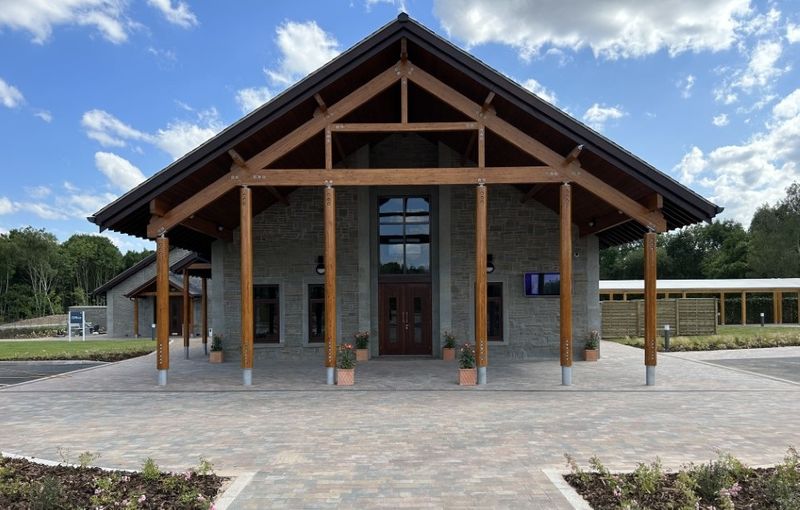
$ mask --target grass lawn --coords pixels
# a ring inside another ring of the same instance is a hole
[[[156,343],[150,340],[103,341],[75,341],[60,340],[56,341],[18,341],[0,342],[0,361],[19,360],[83,360],[106,361],[117,361],[147,354],[155,350]]]
[[[718,335],[684,337],[684,336],[670,338],[670,351],[701,351],[710,350],[796,346],[800,345],[800,327],[758,326],[718,326]],[[608,339],[623,344],[643,348],[645,339],[627,337],[618,339]],[[657,343],[659,352],[663,350],[663,331],[659,331]]]

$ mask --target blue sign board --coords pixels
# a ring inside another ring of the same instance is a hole
[[[69,323],[71,324],[75,324],[82,325],[83,321],[83,315],[81,311],[70,311],[69,314]]]
[[[557,296],[560,292],[560,273],[549,273],[529,272],[524,274],[524,291],[526,297],[541,296]]]

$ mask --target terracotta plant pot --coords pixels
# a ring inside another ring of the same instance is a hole
[[[600,352],[596,349],[585,349],[584,352],[584,357],[585,361],[597,362],[598,358],[598,354]]]
[[[455,358],[455,348],[443,348],[442,351],[442,357],[443,361],[453,361]]]
[[[469,368],[467,369],[459,369],[459,385],[476,385],[477,381],[477,372],[476,368]]]
[[[337,367],[336,373],[337,377],[336,384],[339,385],[348,385],[346,386],[354,385],[354,375],[355,369],[338,369]]]
[[[223,363],[224,360],[223,351],[211,351],[209,354],[209,362],[212,363]]]
[[[368,361],[369,359],[369,350],[367,349],[356,349],[356,360],[359,361]]]

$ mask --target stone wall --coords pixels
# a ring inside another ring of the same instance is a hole
[[[504,322],[504,342],[490,342],[489,354],[519,358],[557,356],[559,349],[559,300],[557,296],[524,297],[523,274],[527,272],[559,272],[559,221],[556,213],[534,200],[524,204],[520,203],[522,193],[514,187],[506,185],[489,186],[488,203],[488,253],[493,254],[496,269],[488,278],[489,282],[503,282]],[[452,327],[459,340],[472,342],[474,338],[474,270],[475,186],[456,186],[451,189],[451,248]],[[597,305],[597,238],[579,238],[573,229],[573,323],[576,357],[590,328],[599,328],[599,309]]]
[[[317,356],[322,361],[322,343],[309,344],[307,328],[308,284],[325,282],[315,271],[318,256],[323,254],[324,240],[322,188],[301,188],[291,194],[288,207],[276,204],[254,217],[253,224],[253,284],[279,284],[280,300],[280,344],[255,344],[255,359],[280,357],[295,358],[303,356]],[[336,191],[337,268],[337,338],[348,342],[359,327],[359,305],[369,308],[369,302],[360,303],[358,280],[358,243],[357,188],[338,187]],[[215,243],[213,251],[213,271],[216,276],[218,265],[223,268],[222,301],[213,303],[214,314],[223,314],[224,330],[220,330],[225,351],[235,360],[240,356],[241,315],[240,310],[240,256],[239,233],[237,228],[233,243]]]
[[[85,311],[85,318],[86,322],[90,322],[94,325],[99,325],[101,329],[107,329],[107,319],[106,306],[102,305],[103,306],[76,306],[69,306],[69,312],[77,311],[78,312]]]

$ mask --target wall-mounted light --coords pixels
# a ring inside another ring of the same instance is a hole
[[[317,264],[315,270],[318,275],[323,275],[325,274],[325,270],[324,257],[322,256],[318,256],[317,259]]]
[[[486,271],[489,275],[495,271],[495,266],[493,262],[493,254],[487,254],[487,258]]]

